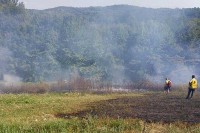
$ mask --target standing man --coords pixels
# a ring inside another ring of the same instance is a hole
[[[195,77],[195,75],[192,75],[192,78],[189,83],[188,94],[186,98],[187,99],[191,99],[193,96],[194,91],[198,88],[198,83]]]
[[[170,91],[171,86],[171,82],[167,77],[165,81],[164,91],[165,93],[169,93]]]

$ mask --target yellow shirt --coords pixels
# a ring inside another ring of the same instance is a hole
[[[165,83],[168,84],[168,82],[171,80],[166,80]]]
[[[166,80],[165,82],[165,86],[168,86],[170,84],[168,83],[172,81],[169,80]],[[170,87],[171,87],[171,86],[170,85]]]
[[[197,89],[198,87],[198,83],[196,79],[195,78],[191,78],[193,79],[189,82],[190,84],[191,89]]]

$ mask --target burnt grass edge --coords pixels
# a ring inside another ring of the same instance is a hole
[[[200,101],[199,96],[195,96],[195,98],[189,100],[185,99],[184,95],[176,94],[168,94],[168,95],[161,93],[154,93],[150,94],[144,94],[144,96],[135,96],[131,97],[131,96],[117,98],[115,99],[111,99],[103,101],[95,102],[92,103],[87,105],[87,109],[85,110],[80,111],[72,113],[61,113],[55,114],[55,117],[59,118],[68,119],[75,117],[81,118],[86,118],[90,116],[97,118],[107,118],[120,119],[118,118],[125,119],[140,119],[146,122],[150,123],[154,122],[155,123],[169,123],[182,122],[188,124],[196,124],[200,123]]]

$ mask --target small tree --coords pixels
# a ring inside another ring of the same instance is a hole
[[[23,2],[19,2],[18,0],[0,0],[0,11],[2,11],[7,14],[14,14],[12,15],[16,14],[23,13],[25,12],[25,7]]]

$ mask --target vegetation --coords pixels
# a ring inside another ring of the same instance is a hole
[[[5,80],[0,82],[0,132],[53,132],[112,132],[110,133],[123,132],[176,132],[185,133],[192,132],[196,133],[200,132],[199,124],[200,120],[199,113],[199,94],[195,92],[195,97],[190,100],[185,100],[185,84],[178,86],[173,85],[174,89],[171,93],[167,95],[160,91],[163,86],[158,83],[159,79],[163,80],[165,76],[174,77],[179,76],[176,81],[181,81],[181,74],[185,73],[187,77],[190,74],[200,75],[199,67],[200,65],[199,45],[200,31],[200,8],[182,9],[155,9],[145,8],[123,5],[104,7],[76,8],[61,7],[43,10],[30,10],[26,9],[23,3],[16,0],[0,0],[0,80]],[[111,93],[112,89],[121,88],[125,89],[134,90],[134,93],[128,91],[123,93]],[[24,83],[13,83],[20,80],[24,81]],[[148,92],[155,89],[157,92]]]
[[[7,15],[12,14],[10,15],[15,15],[23,13],[25,11],[25,7],[23,3],[24,2],[20,2],[17,0],[0,0],[0,11]]]
[[[185,66],[194,70],[197,75],[200,73],[198,69],[199,67],[199,42],[200,28],[199,8],[183,9],[153,9],[122,5],[106,7],[76,8],[62,7],[44,10],[31,10],[25,9],[23,3],[13,0],[2,0],[0,3],[0,47],[1,59],[0,71],[1,79],[6,74],[19,76],[24,82],[51,81],[65,79],[69,79],[73,74],[90,80],[110,82],[121,84],[125,82],[134,81],[146,80],[157,75],[162,78],[168,75],[175,73]]]
[[[121,93],[98,95],[94,94],[82,93],[42,94],[38,95],[32,94],[22,94],[16,95],[10,94],[0,95],[0,102],[1,109],[0,118],[0,132],[46,132],[50,133],[57,132],[113,132],[162,132],[167,133],[171,132],[178,133],[185,133],[192,132],[196,133],[200,131],[199,126],[198,106],[199,100],[199,94],[196,93],[194,99],[190,100],[185,99],[185,93],[181,93],[173,92],[167,95],[161,92],[157,93]],[[148,98],[147,103],[142,101]],[[193,111],[189,111],[191,108]],[[163,107],[160,109],[156,108]]]

